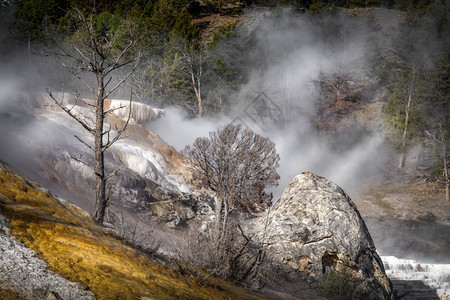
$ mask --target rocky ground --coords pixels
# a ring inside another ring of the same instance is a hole
[[[436,183],[420,183],[411,181],[407,182],[379,185],[366,189],[353,197],[356,204],[366,222],[379,252],[383,255],[393,255],[398,257],[438,263],[450,263],[450,203],[445,200],[445,195]]]
[[[376,218],[370,217],[365,219],[367,225],[377,248],[378,252],[382,255],[392,255],[401,258],[417,260],[422,262],[450,264],[450,225],[413,220],[403,220],[388,218]]]
[[[4,217],[0,214],[0,292],[0,296],[5,296],[1,291],[6,290],[13,291],[22,297],[28,299],[34,299],[38,300],[45,299],[78,299],[82,300],[95,299],[94,295],[91,291],[87,291],[78,283],[72,282],[50,270],[46,262],[39,258],[36,252],[28,248],[22,243],[14,237],[10,235],[10,229]],[[18,296],[13,296],[12,299]]]
[[[66,300],[93,299],[94,293],[96,299],[252,299],[261,299],[259,295],[233,285],[228,282],[212,277],[200,279],[179,272],[156,263],[147,253],[130,246],[108,229],[99,226],[83,211],[77,207],[54,197],[36,184],[20,176],[6,166],[0,165],[0,299],[62,299]]]

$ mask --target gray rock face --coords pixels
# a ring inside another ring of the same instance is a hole
[[[309,172],[304,172],[295,177],[293,181],[288,185],[279,201],[275,204],[268,216],[255,222],[254,231],[260,238],[270,243],[267,250],[267,257],[277,265],[283,275],[289,279],[302,278],[313,283],[325,282],[330,270],[344,270],[360,283],[359,287],[363,289],[364,299],[392,299],[392,289],[391,284],[384,271],[383,265],[376,251],[371,237],[355,205],[340,187],[324,178],[318,176]],[[263,234],[266,227],[265,237]]]
[[[62,277],[50,270],[45,262],[38,258],[37,253],[28,248],[15,238],[9,235],[10,229],[4,217],[0,215],[0,287],[16,292],[26,299],[34,299],[38,300],[47,299],[59,299],[70,300],[74,299],[85,300],[90,300],[95,299],[93,292],[84,290],[79,283],[71,282]]]

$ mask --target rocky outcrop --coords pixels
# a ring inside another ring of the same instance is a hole
[[[130,121],[136,123],[141,124],[149,122],[157,119],[164,115],[164,110],[152,107],[143,103],[135,102],[131,102],[131,113],[129,109],[130,105],[130,100],[122,99],[106,99],[104,105],[104,110],[112,113],[123,120],[127,120],[130,115]],[[58,101],[63,103],[70,108],[74,106],[88,107],[96,104],[96,100],[92,99],[81,99],[70,93],[58,92],[53,92],[52,95]],[[29,101],[32,106],[54,111],[61,111],[54,101],[49,95],[45,93],[37,96],[35,103]]]
[[[2,130],[0,137],[2,144],[2,159],[13,167],[52,190],[56,194],[69,200],[91,213],[94,206],[92,201],[95,197],[95,176],[91,167],[94,163],[93,151],[78,141],[75,136],[92,145],[92,136],[74,120],[60,109],[46,93],[35,97],[30,96],[25,99],[19,96],[11,97],[11,108],[5,112],[1,111]],[[181,174],[184,170],[181,157],[175,149],[166,143],[155,133],[148,130],[142,125],[161,116],[164,112],[141,103],[133,102],[131,118],[123,137],[111,146],[105,154],[105,167],[108,174],[115,172],[119,175],[111,179],[112,187],[111,208],[113,213],[115,207],[141,212],[148,208],[150,202],[168,200],[191,191]],[[113,114],[107,114],[105,127],[111,128],[111,135],[114,136],[118,129],[123,127],[128,117],[128,111],[122,106],[129,106],[129,101],[113,100],[108,99],[105,103],[105,110],[112,110]],[[68,105],[78,117],[82,118],[88,124],[92,124],[92,112],[90,111],[89,100],[76,98],[68,93],[54,93],[54,97]],[[18,107],[12,103],[19,103]],[[7,113],[11,110],[15,113]]]
[[[365,224],[353,202],[340,187],[324,178],[308,172],[304,172],[295,177],[293,181],[288,185],[279,201],[273,207],[267,217],[258,220],[252,228],[258,237],[268,243],[267,258],[274,263],[287,280],[294,280],[300,278],[311,283],[323,283],[327,278],[331,270],[344,271],[351,279],[357,281],[358,293],[366,299],[392,299],[392,289],[391,284],[385,273],[381,260],[376,252],[374,244]]]
[[[105,110],[111,110],[115,115],[124,120],[126,120],[130,114],[130,121],[140,124],[146,123],[157,119],[164,115],[164,110],[155,108],[145,104],[137,102],[132,102],[131,107],[131,114],[129,108],[130,104],[130,100],[107,99],[105,102]]]

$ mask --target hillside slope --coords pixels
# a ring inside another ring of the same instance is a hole
[[[8,231],[27,247],[35,251],[48,264],[48,268],[68,279],[81,284],[86,290],[94,293],[97,299],[142,299],[146,297],[154,299],[258,299],[258,296],[247,291],[211,277],[202,281],[181,274],[153,262],[143,253],[130,247],[99,226],[82,210],[70,204],[56,199],[37,185],[23,178],[4,165],[0,165],[0,200],[1,214],[7,221],[9,229],[1,233],[7,237]],[[11,283],[0,281],[0,293],[2,299],[6,297],[12,299],[18,297],[36,299],[40,297],[38,293],[27,291],[28,278],[38,271],[28,268],[21,278],[22,282]],[[2,273],[0,278],[9,278],[5,270],[0,268]],[[47,292],[58,296],[58,291],[50,288]],[[3,265],[7,263],[5,253],[1,252]],[[83,292],[88,297],[90,292]]]

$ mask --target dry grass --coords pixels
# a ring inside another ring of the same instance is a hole
[[[67,278],[81,283],[88,289],[94,292],[98,299],[139,299],[143,297],[149,297],[155,299],[171,299],[175,298],[186,299],[256,299],[261,298],[247,291],[215,278],[211,278],[204,282],[200,282],[194,278],[183,276],[174,270],[166,268],[153,262],[144,254],[126,245],[96,225],[91,218],[75,207],[69,204],[60,202],[49,195],[37,189],[35,184],[27,182],[19,176],[13,173],[7,168],[0,166],[0,205],[2,213],[8,217],[13,235],[17,237],[28,247],[34,250],[49,264],[50,268]]]
[[[447,222],[450,220],[450,204],[445,199],[445,194],[442,186],[438,183],[429,182],[425,183],[413,182],[405,182],[399,183],[393,182],[391,183],[372,187],[366,190],[355,197],[358,207],[360,207],[362,214],[393,217],[400,217],[406,219],[416,219],[426,214],[432,214],[437,217],[436,221]]]
[[[7,289],[0,287],[0,299],[5,300],[23,300],[26,299],[22,297],[17,293],[8,289]]]
[[[366,198],[370,199],[371,204],[372,203],[383,210],[383,211],[387,213],[392,211],[393,209],[392,205],[386,200],[384,199],[387,197],[388,193],[386,190],[377,188],[371,188],[371,189],[367,191],[364,195]]]

